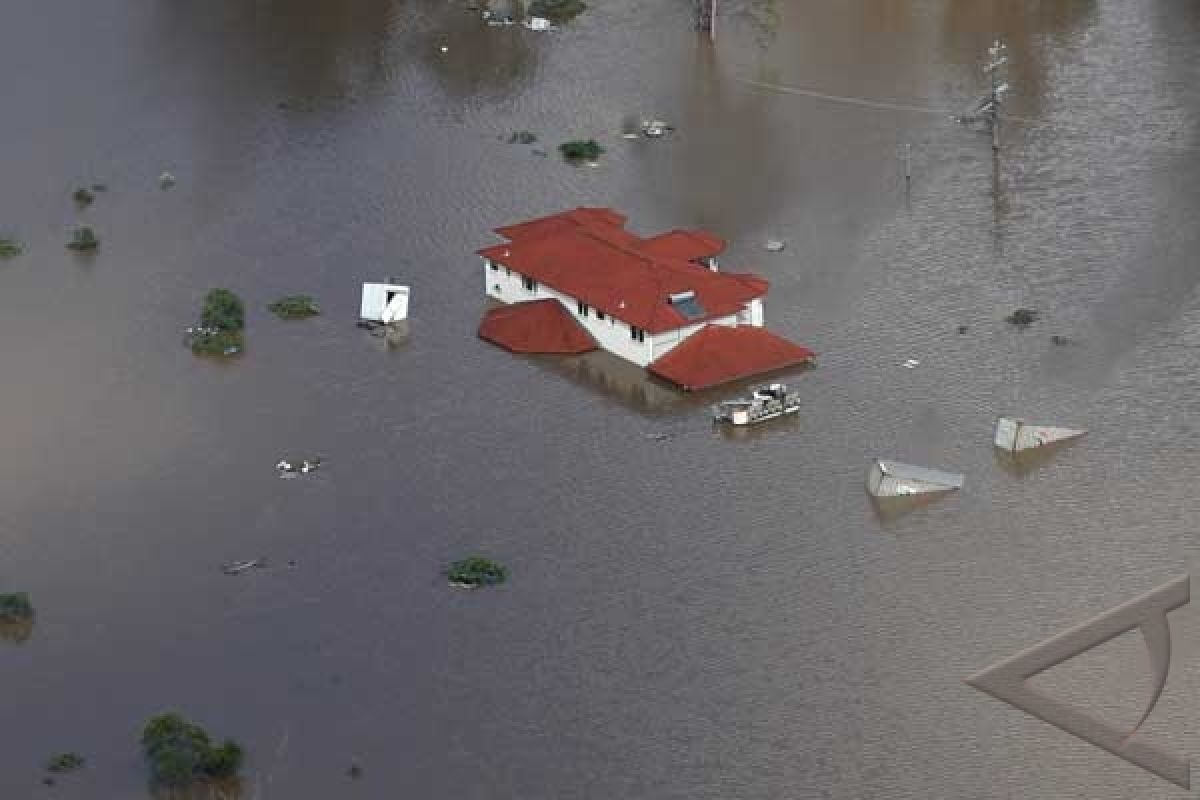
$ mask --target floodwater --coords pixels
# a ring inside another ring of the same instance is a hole
[[[690,29],[689,0],[599,0],[569,28],[551,33],[485,27],[462,3],[409,0],[143,2],[10,0],[0,56],[0,229],[24,240],[26,255],[0,263],[0,591],[29,590],[39,616],[26,641],[0,641],[4,729],[0,797],[144,798],[138,731],[148,715],[173,707],[248,748],[244,798],[614,798],[1180,798],[1183,790],[965,686],[968,674],[1197,567],[1200,304],[1200,6],[1188,0],[726,2],[715,49]],[[806,399],[801,418],[736,437],[712,431],[703,409],[725,393],[685,398],[611,358],[519,359],[474,337],[484,300],[476,248],[492,243],[491,227],[578,205],[612,205],[640,232],[701,225],[731,240],[725,261],[769,277],[768,326],[820,352],[820,367],[788,377]],[[1133,632],[1035,679],[1098,714],[1132,726],[1151,692],[1144,648]],[[1172,614],[1176,655],[1166,692],[1140,736],[1194,757],[1200,626],[1188,607]],[[962,492],[898,515],[872,506],[861,487],[874,455],[965,473]],[[210,286],[235,289],[249,304],[247,353],[226,364],[194,359],[179,340]],[[990,429],[997,413],[1091,429],[1087,438],[1021,470],[993,456]],[[1013,60],[1002,149],[947,118],[980,96],[985,48],[999,34]],[[360,281],[394,275],[414,287],[408,339],[391,345],[354,327]],[[494,591],[454,592],[437,575],[448,561],[479,551],[510,566],[512,580]],[[609,150],[596,169],[565,166],[552,149],[575,136],[595,137]],[[295,291],[317,296],[323,317],[282,323],[264,305]],[[620,139],[622,121],[645,113],[671,120],[678,132],[657,142]],[[41,787],[43,760],[66,749],[86,755],[86,769]],[[315,454],[327,460],[316,475],[280,481],[275,460]],[[97,228],[100,252],[80,257],[61,246],[79,220]],[[261,556],[270,567],[227,577],[221,563]],[[107,183],[92,208],[75,209],[72,188]],[[1019,305],[1042,312],[1024,332],[1002,322]],[[906,193],[899,152],[911,143],[913,180]],[[532,148],[504,141],[523,128],[542,137]]]

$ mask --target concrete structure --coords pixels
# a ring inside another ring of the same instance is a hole
[[[701,331],[713,326],[762,328],[764,322],[763,298],[768,290],[768,281],[754,274],[720,272],[717,257],[726,243],[703,231],[676,230],[645,240],[625,230],[625,217],[607,208],[581,208],[496,230],[510,242],[482,249],[485,294],[507,304],[553,299],[559,302],[600,347],[642,367],[650,366]],[[813,354],[763,331],[764,337],[722,337],[730,362],[738,360],[740,351],[750,356],[739,365],[733,363],[726,381],[766,367],[777,368],[810,359]],[[793,347],[784,363],[779,363],[780,347],[770,347],[770,358],[754,357],[768,337]],[[676,358],[675,371],[686,366],[688,359]],[[713,385],[711,373],[698,385]],[[756,369],[745,370],[746,363],[753,363]]]

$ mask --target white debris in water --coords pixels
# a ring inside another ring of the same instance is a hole
[[[902,366],[908,369],[912,369],[918,367],[921,361],[914,359],[909,359],[904,362]]]
[[[164,172],[160,174],[159,179],[160,188],[165,189],[171,188],[176,182],[176,178],[169,172],[164,171]]]
[[[786,246],[786,244],[783,240],[771,239],[765,243],[764,248],[770,252],[780,252],[784,250]]]

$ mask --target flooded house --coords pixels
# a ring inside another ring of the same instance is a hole
[[[648,370],[655,375],[690,391],[814,361],[816,354],[764,329],[764,301],[770,284],[757,274],[721,271],[717,256],[726,249],[724,240],[701,230],[675,230],[645,239],[625,229],[626,217],[608,208],[579,208],[495,230],[508,242],[481,249],[486,296],[509,305],[486,314],[479,335],[514,352],[562,352],[562,342],[571,342],[571,352],[578,352],[581,340],[590,349],[600,348]],[[547,313],[547,299],[558,304],[554,314]]]

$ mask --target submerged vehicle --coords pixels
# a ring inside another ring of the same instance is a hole
[[[799,397],[789,393],[786,384],[776,383],[755,389],[750,398],[723,402],[713,408],[714,421],[740,426],[754,424],[797,412],[800,407]]]

